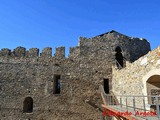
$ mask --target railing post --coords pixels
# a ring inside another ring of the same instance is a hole
[[[110,98],[109,101],[110,101],[110,105],[112,105],[111,102],[111,95],[108,97]]]
[[[114,105],[114,100],[112,94],[111,97],[111,104]]]
[[[120,95],[120,110],[122,113],[122,97]]]
[[[109,105],[109,101],[107,104],[108,98],[108,96],[107,96],[104,94],[103,93],[104,97],[105,105]]]
[[[128,98],[126,96],[126,108],[128,112]]]
[[[160,120],[160,113],[159,110],[160,112],[159,107],[159,103],[158,96],[156,96],[156,103],[157,115],[158,119]]]
[[[112,95],[112,105],[114,105],[114,97]]]
[[[143,102],[144,112],[146,112],[145,100],[145,97],[143,97]]]
[[[136,113],[135,102],[135,97],[133,97],[133,108],[135,113]]]

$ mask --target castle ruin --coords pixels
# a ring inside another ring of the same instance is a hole
[[[160,58],[157,54],[157,50],[150,52],[150,44],[146,39],[129,37],[127,36],[112,30],[112,31],[90,38],[80,37],[79,44],[78,46],[70,48],[70,50],[68,58],[65,57],[65,47],[58,47],[53,57],[52,54],[52,48],[48,47],[43,49],[39,56],[39,48],[32,48],[28,51],[23,47],[18,47],[12,51],[9,49],[5,48],[0,51],[0,119],[3,120],[102,120],[101,102],[101,98],[99,94],[99,86],[103,85],[106,94],[114,93],[115,96],[120,94],[135,95],[149,95],[151,90],[159,89],[160,87],[154,87],[152,80],[146,82],[151,76],[145,76],[148,78],[142,78],[149,72],[157,68],[157,72],[160,76]],[[155,76],[158,81],[160,77]],[[155,80],[155,78],[150,78]]]

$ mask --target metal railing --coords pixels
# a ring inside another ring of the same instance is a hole
[[[156,114],[155,118],[157,115],[158,120],[160,120],[160,96],[136,96],[122,95],[118,95],[114,96],[110,94],[106,94],[104,91],[104,90],[103,86],[100,86],[100,90],[103,102],[104,102],[104,105],[112,108],[112,107],[119,110],[121,112],[128,111],[133,113],[134,115],[137,111],[142,112],[149,112],[151,111],[156,113]]]

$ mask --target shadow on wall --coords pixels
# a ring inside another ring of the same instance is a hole
[[[124,64],[123,65],[123,60],[122,49],[118,46],[117,48],[116,46],[115,52],[116,52],[115,56],[116,64],[117,68],[119,69],[123,68]]]

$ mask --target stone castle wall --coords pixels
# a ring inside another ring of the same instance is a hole
[[[56,53],[52,57],[52,48],[49,47],[44,49],[39,56],[39,49],[33,48],[28,51],[24,47],[19,47],[12,51],[8,49],[2,49],[0,52],[0,87],[1,91],[0,98],[0,107],[1,111],[0,116],[1,120],[16,119],[47,120],[91,120],[100,120],[102,116],[100,111],[94,107],[100,107],[100,97],[98,91],[99,86],[103,84],[104,79],[109,79],[109,89],[111,90],[113,86],[112,77],[112,66],[115,66],[115,50],[117,46],[121,47],[124,58],[124,62],[128,61],[132,62],[147,53],[150,49],[150,45],[145,39],[143,40],[136,38],[132,38],[113,31],[89,39],[81,37],[79,42],[79,46],[70,48],[70,53],[68,58],[65,58],[65,48],[63,47],[56,48]],[[33,112],[28,114],[23,112],[23,102],[26,97],[33,97]],[[55,79],[55,75],[60,75],[60,83],[61,93],[58,95],[53,94],[54,85]],[[88,104],[86,101],[90,101],[94,106]],[[135,46],[131,46],[134,42]],[[141,45],[142,49],[138,46]]]

